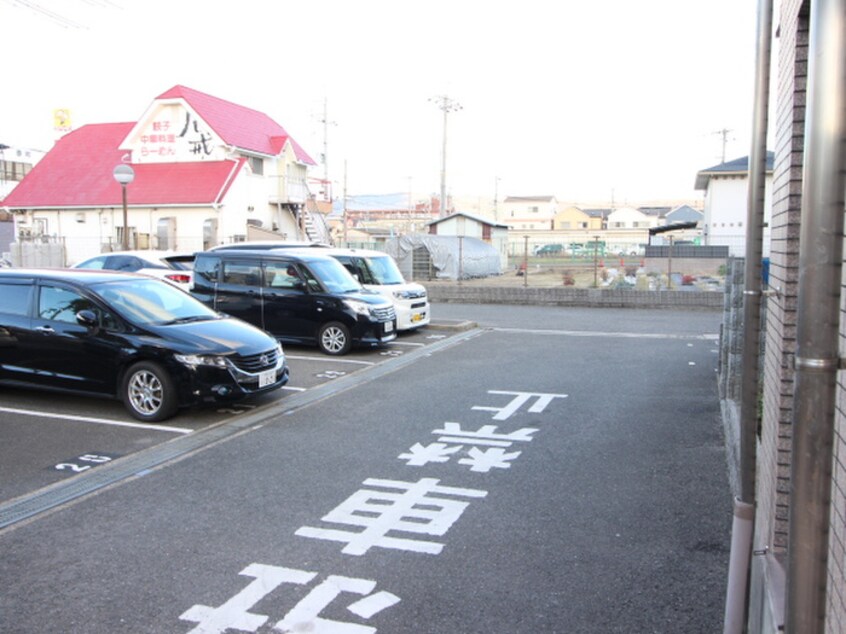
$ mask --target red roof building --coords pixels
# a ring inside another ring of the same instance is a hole
[[[73,131],[61,138],[0,205],[15,217],[19,235],[52,236],[65,241],[68,265],[102,251],[120,248],[123,236],[122,186],[112,177],[115,166],[128,163],[134,173],[133,181],[126,186],[129,242],[132,248],[196,250],[245,238],[252,227],[296,239],[325,240],[328,235],[321,215],[312,218],[307,170],[316,163],[282,127],[263,113],[183,86],[176,86],[156,97],[138,122],[90,124]]]

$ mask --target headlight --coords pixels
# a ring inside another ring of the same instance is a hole
[[[355,300],[349,299],[344,299],[344,304],[358,314],[366,316],[370,316],[370,307],[367,303]]]
[[[198,355],[194,354],[190,355],[183,355],[177,354],[175,356],[176,360],[189,367],[208,366],[216,367],[224,369],[228,367],[228,363],[225,357],[214,355]]]
[[[393,292],[393,296],[398,299],[409,299],[412,297],[412,293],[409,291],[405,290],[403,291],[395,291]]]

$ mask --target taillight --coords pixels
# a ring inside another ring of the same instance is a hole
[[[184,274],[175,273],[173,274],[166,274],[165,277],[169,280],[175,282],[184,284],[188,284],[191,280],[190,275]]]

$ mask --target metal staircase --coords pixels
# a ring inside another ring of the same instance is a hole
[[[318,211],[316,203],[310,196],[306,201],[305,205],[299,210],[299,215],[300,227],[305,234],[309,241],[333,245],[331,234],[327,223],[324,214]]]

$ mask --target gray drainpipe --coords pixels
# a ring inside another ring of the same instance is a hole
[[[800,237],[797,336],[795,368],[786,607],[785,622],[787,634],[823,634],[825,625],[830,501],[837,371],[839,367],[839,329],[844,207],[844,142],[846,132],[846,0],[814,0],[811,5],[807,103]]]
[[[731,549],[725,609],[724,634],[739,634],[743,631],[746,618],[748,578],[751,560],[751,550],[754,528],[759,382],[760,330],[762,291],[762,252],[767,160],[767,141],[773,0],[758,0],[758,14],[756,56],[756,75],[753,116],[753,134],[749,165],[749,177],[744,272],[743,348],[742,353],[740,455],[740,492],[734,503]]]

